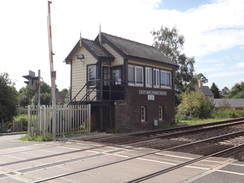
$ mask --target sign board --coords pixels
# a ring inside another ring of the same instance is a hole
[[[166,96],[167,94],[167,92],[165,91],[160,91],[146,90],[139,90],[139,94],[142,95],[161,95]]]
[[[148,100],[155,100],[155,96],[153,95],[148,95]]]
[[[56,80],[56,71],[51,71],[51,78],[55,80]]]

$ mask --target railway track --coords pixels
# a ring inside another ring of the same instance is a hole
[[[98,166],[93,166],[95,167],[69,172],[64,174],[58,175],[35,181],[31,182],[33,183],[37,183],[49,181],[57,179],[75,174],[83,173],[84,172],[109,166],[131,160],[148,156],[149,155],[159,153],[166,150],[168,151],[170,150],[174,150],[187,147],[198,144],[200,147],[202,143],[203,143],[215,141],[222,141],[220,140],[231,138],[242,135],[244,134],[244,131],[240,131],[234,133],[223,135],[216,137],[207,139],[192,143],[190,143],[178,146],[160,150],[157,150],[128,158],[123,159],[119,161],[112,162],[103,164]],[[219,149],[212,152],[205,152],[205,155],[202,155],[202,156],[170,167],[138,178],[130,181],[127,183],[135,183],[144,181],[155,177],[174,170],[184,167],[203,160],[209,158],[209,157],[218,156],[229,153],[233,154],[234,153],[239,152],[244,150],[244,143],[237,146],[231,147],[227,147],[220,150]]]
[[[198,146],[203,146],[200,144],[206,143],[210,143],[215,144],[222,141],[244,135],[244,130],[237,132],[210,138],[207,139],[180,145],[168,148],[163,148],[159,150],[153,150],[149,152],[142,153],[133,157],[125,158],[121,160],[102,164],[91,167],[69,172],[46,178],[34,181],[33,183],[41,182],[45,182],[58,179],[64,177],[66,177],[70,175],[77,174],[84,172],[109,166],[136,159],[148,156],[149,155],[159,153],[166,150],[168,151],[179,150],[193,146],[194,148]],[[237,151],[238,152],[243,151],[244,145],[240,144],[234,147],[225,146],[225,148],[217,149],[213,152],[206,152],[200,157],[171,167],[167,169],[164,169],[142,177],[129,181],[130,182],[140,182],[160,175],[167,172],[172,171],[178,168],[183,167],[202,160],[212,156],[222,155],[226,153],[232,154]],[[76,153],[82,151],[92,150],[93,149],[106,147],[102,145],[101,146],[79,150],[72,151],[63,153],[55,154],[48,156],[44,156],[35,158],[31,158],[25,161],[25,162],[43,159],[68,154]],[[53,163],[48,165],[41,165],[34,168],[30,168],[19,170],[17,171],[24,173],[30,171],[32,171],[50,166],[55,166],[71,162],[70,161],[62,161],[57,163]],[[98,156],[105,156],[101,153],[93,156],[74,159],[71,161],[79,161],[83,158],[84,160],[92,158]],[[0,168],[1,167],[23,163],[23,161],[16,161],[6,164],[0,164]],[[119,151],[125,151],[132,147],[123,148]],[[7,172],[10,173],[12,172]],[[0,176],[1,178],[1,173]]]
[[[172,128],[170,129],[165,129],[148,131],[125,134],[113,136],[113,135],[96,138],[88,139],[88,141],[90,141],[109,144],[114,144],[123,145],[135,143],[145,141],[147,141],[160,138],[169,138],[176,137],[188,134],[204,132],[211,130],[213,130],[231,127],[231,126],[242,125],[244,124],[244,118],[237,118],[239,119],[235,119],[229,120],[216,122],[203,124],[189,126]]]

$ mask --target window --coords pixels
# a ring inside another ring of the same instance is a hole
[[[159,80],[160,82],[159,75],[159,69],[153,69],[153,78],[154,88],[159,88],[160,83]]]
[[[152,87],[152,68],[146,68],[146,87]]]
[[[89,81],[88,86],[91,87],[95,87],[96,85],[96,71],[97,73],[96,69],[96,65],[88,65],[87,69],[88,77],[88,83]]]
[[[135,81],[136,85],[143,85],[143,67],[135,67]]]
[[[143,86],[144,82],[144,78],[143,67],[130,65],[128,67],[128,79],[129,85],[134,85]]]
[[[115,67],[117,68],[113,68],[112,75],[113,73],[113,84],[116,85],[121,85],[122,83],[122,70],[121,72],[122,68],[120,67]]]
[[[129,65],[128,70],[128,80],[129,84],[135,84],[135,70],[134,66]]]
[[[166,71],[162,71],[161,69],[160,74],[160,83],[161,87],[171,87],[171,73]]]
[[[146,107],[145,106],[141,106],[141,122],[145,122],[146,120]]]
[[[110,83],[110,68],[108,67],[104,67],[103,71],[104,75],[104,86],[108,86]]]
[[[159,119],[161,122],[164,118],[164,107],[163,106],[159,106]]]

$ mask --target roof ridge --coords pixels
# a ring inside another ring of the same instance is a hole
[[[131,40],[126,38],[124,38],[110,34],[103,32],[100,33],[105,34],[109,36],[110,36],[124,40],[132,42],[137,44],[144,45],[146,46],[156,48],[154,46],[143,43],[136,41]]]

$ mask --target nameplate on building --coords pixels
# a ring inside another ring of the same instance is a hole
[[[148,100],[155,100],[155,96],[153,95],[148,95]]]
[[[167,94],[167,92],[165,91],[159,91],[145,90],[139,90],[139,94],[142,95],[162,95],[166,96]]]

